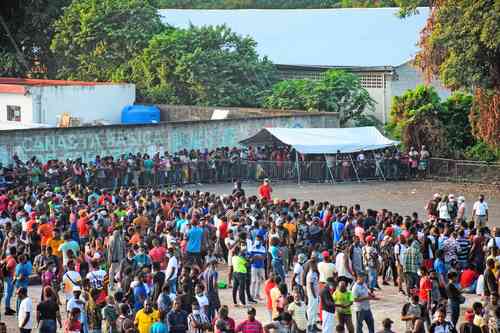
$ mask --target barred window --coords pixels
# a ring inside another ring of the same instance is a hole
[[[368,73],[364,74],[360,74],[361,83],[364,88],[383,88],[384,82],[382,74],[374,73]]]

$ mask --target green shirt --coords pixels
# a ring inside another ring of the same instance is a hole
[[[353,302],[353,297],[351,291],[346,290],[346,292],[342,292],[338,289],[333,293],[333,297],[335,304],[346,305],[352,304]],[[351,314],[351,307],[349,306],[348,308],[338,307],[336,307],[336,311],[339,313],[344,314]]]
[[[247,273],[247,263],[246,259],[240,256],[234,256],[233,255],[232,260],[233,271],[237,273]]]

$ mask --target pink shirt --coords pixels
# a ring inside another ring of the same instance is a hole
[[[164,259],[166,254],[166,250],[164,247],[160,246],[159,247],[155,247],[149,251],[149,255],[151,258],[153,262],[157,262],[161,263]]]

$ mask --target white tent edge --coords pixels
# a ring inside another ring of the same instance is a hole
[[[283,143],[291,146],[298,152],[302,154],[326,154],[347,153],[352,153],[382,149],[398,145],[401,142],[389,139],[382,135],[376,127],[370,126],[365,127],[335,128],[264,128],[253,136],[240,142],[246,144],[251,143],[252,139],[258,135],[262,136],[264,131]]]

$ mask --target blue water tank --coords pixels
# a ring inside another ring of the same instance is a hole
[[[128,105],[122,109],[122,113],[121,117],[122,123],[127,124],[135,124],[156,123],[160,123],[160,112],[159,108],[155,106],[139,105]]]

